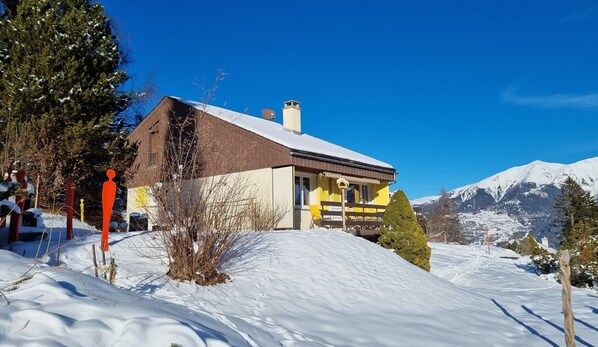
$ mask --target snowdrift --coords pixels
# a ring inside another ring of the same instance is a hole
[[[89,346],[123,345],[168,346],[173,343],[189,346],[506,346],[524,345],[529,346],[563,345],[560,285],[535,276],[527,258],[518,258],[513,252],[493,248],[490,256],[484,247],[432,244],[432,274],[408,263],[390,251],[370,242],[342,232],[325,230],[264,232],[250,233],[254,243],[252,250],[226,271],[231,275],[231,281],[223,285],[204,287],[170,280],[166,275],[163,254],[147,247],[157,234],[151,232],[111,233],[110,255],[116,259],[118,270],[115,287],[93,276],[90,245],[99,244],[100,235],[79,225],[79,238],[63,247],[58,268],[42,265],[30,271],[33,276],[19,283],[10,283],[30,268],[32,261],[6,251],[0,251],[0,279],[10,303],[0,313],[0,345]],[[573,302],[579,346],[593,346],[598,340],[598,296],[594,291],[573,289]],[[54,217],[52,244],[20,243],[14,245],[15,253],[33,256],[38,247],[53,249],[60,232],[64,235],[60,217]],[[52,256],[39,259],[52,265],[56,258]]]

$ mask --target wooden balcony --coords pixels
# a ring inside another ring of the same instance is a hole
[[[379,228],[382,224],[382,220],[386,206],[384,205],[377,205],[357,203],[345,203],[345,221],[346,231],[356,235],[368,238],[377,238],[379,235]],[[332,228],[342,228],[343,224],[342,217],[342,204],[339,202],[334,202],[322,201],[320,212],[321,218],[319,222],[320,226]]]

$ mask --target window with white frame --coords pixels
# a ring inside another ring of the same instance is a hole
[[[311,191],[310,182],[310,178],[305,176],[295,176],[295,207],[308,206],[310,203],[310,189]]]
[[[348,189],[346,191],[346,203],[370,203],[370,192],[369,185],[365,184],[361,185],[357,184],[350,184]]]

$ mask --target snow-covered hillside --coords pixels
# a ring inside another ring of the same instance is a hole
[[[224,346],[229,345],[282,346],[538,346],[563,344],[560,289],[557,283],[541,279],[530,272],[529,258],[518,258],[510,251],[494,248],[489,256],[481,246],[432,245],[432,273],[428,273],[406,262],[391,252],[363,239],[337,231],[313,230],[254,233],[254,251],[228,270],[232,280],[224,285],[205,287],[170,280],[166,275],[162,257],[148,248],[147,240],[154,236],[152,232],[111,233],[111,253],[118,266],[117,289],[92,276],[91,245],[99,243],[99,234],[95,233],[71,242],[61,250],[61,268],[36,267],[31,278],[11,286],[9,282],[27,270],[31,260],[0,250],[0,278],[9,301],[8,310],[0,311],[0,344],[23,345],[29,343],[48,346],[88,346],[123,345],[167,346],[174,341],[186,346]],[[590,341],[598,341],[597,293],[589,290],[573,289],[573,301],[579,345],[591,346]],[[13,248],[18,254],[34,255],[39,245],[33,242],[15,244]],[[60,217],[54,217],[54,230],[51,249],[56,245],[59,231],[64,233]],[[56,252],[50,257],[44,257],[42,261],[54,263]],[[86,232],[80,224],[78,234],[82,235]],[[40,249],[47,249],[44,241]]]
[[[477,183],[458,188],[449,192],[449,196],[457,204],[462,220],[466,221],[465,227],[466,237],[473,243],[482,241],[479,237],[481,230],[487,225],[493,233],[493,240],[498,243],[514,238],[522,236],[529,232],[538,238],[545,236],[552,242],[556,242],[555,230],[551,229],[551,223],[554,219],[554,200],[560,193],[560,188],[563,182],[569,177],[575,180],[586,190],[595,196],[598,195],[598,157],[584,160],[568,165],[535,161],[527,165],[512,168],[485,179]],[[433,196],[413,200],[412,205],[421,207],[424,212],[429,212],[439,196]],[[510,225],[505,232],[504,225]]]

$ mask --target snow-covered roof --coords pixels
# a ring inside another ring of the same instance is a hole
[[[192,107],[202,111],[254,133],[293,150],[314,153],[385,168],[394,168],[389,164],[378,160],[312,136],[304,133],[299,134],[291,131],[285,130],[281,124],[261,118],[194,101],[186,100],[173,96],[172,98]]]

